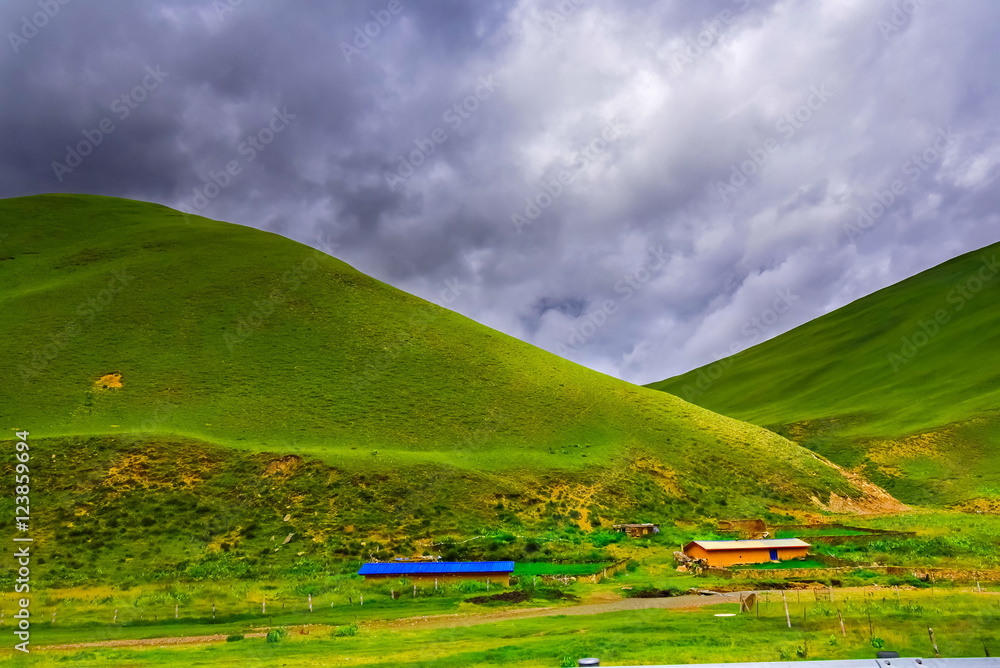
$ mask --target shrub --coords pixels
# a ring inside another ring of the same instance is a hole
[[[351,623],[351,624],[338,627],[335,633],[336,637],[343,637],[356,636],[358,632],[359,628],[356,623]]]
[[[226,637],[226,642],[235,642],[243,640],[245,636],[241,634],[233,634]]]
[[[643,587],[624,591],[625,598],[655,598],[681,596],[686,592],[673,587],[668,587],[662,590],[654,587]]]
[[[270,630],[266,636],[266,643],[277,643],[287,636],[287,630],[282,627],[278,627]]]

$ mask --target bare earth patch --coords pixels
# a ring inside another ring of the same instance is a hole
[[[100,390],[119,389],[123,387],[122,378],[121,373],[113,372],[101,376],[101,377],[94,381],[94,390]]]

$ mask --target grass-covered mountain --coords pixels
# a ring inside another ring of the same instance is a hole
[[[92,196],[50,195],[0,200],[1,369],[0,422],[6,434],[28,429],[35,446],[39,522],[70,559],[83,559],[71,546],[98,543],[110,555],[122,550],[168,571],[210,549],[234,559],[269,559],[276,550],[302,555],[368,553],[372,543],[416,550],[411,540],[499,525],[588,528],[613,521],[762,513],[800,507],[846,509],[894,503],[893,499],[782,437],[660,393],[588,370],[368,277],[336,259],[272,233],[184,214],[148,203]]]
[[[877,292],[741,353],[648,387],[673,393],[717,412],[773,429],[841,464],[859,470],[906,502],[934,504],[958,504],[971,509],[1000,508],[1000,271],[1000,243],[961,256]]]

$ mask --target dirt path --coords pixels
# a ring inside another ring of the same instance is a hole
[[[361,623],[366,628],[401,629],[465,627],[507,621],[559,615],[573,616],[646,609],[665,609],[690,610],[709,605],[738,602],[740,595],[746,595],[751,592],[743,591],[706,596],[700,595],[687,595],[669,598],[637,599],[624,599],[601,603],[592,603],[563,607],[549,607],[520,609],[472,614],[455,614],[409,617],[387,620],[375,620]],[[164,646],[169,645],[223,642],[227,636],[223,634],[216,635],[112,640],[40,646],[41,650],[66,650],[102,647]],[[838,598],[846,594],[868,591],[886,593],[889,589],[862,588],[836,589]],[[303,628],[334,628],[324,625],[308,625],[289,627],[290,632],[297,632]],[[265,631],[244,634],[247,639],[265,637]],[[982,595],[1000,596],[1000,592],[983,592]]]
[[[502,621],[561,615],[571,616],[600,614],[611,612],[658,608],[665,609],[691,609],[713,604],[738,602],[741,594],[745,596],[749,591],[708,596],[689,595],[667,598],[644,598],[624,599],[606,603],[595,603],[564,607],[551,607],[501,611],[470,615],[454,614],[404,618],[372,622],[367,625],[373,627],[406,628],[438,628],[471,626]]]
[[[222,642],[228,637],[225,633],[215,635],[180,637],[164,637],[160,638],[112,640],[40,646],[36,649],[44,650],[66,650],[102,647],[164,646],[169,645]],[[266,636],[265,632],[243,634],[245,638],[260,638]]]
[[[559,615],[590,615],[619,611],[655,608],[690,609],[707,605],[739,601],[738,593],[710,596],[689,595],[671,598],[643,599],[625,599],[608,603],[584,604],[575,606],[535,608],[501,611],[470,615],[456,614],[413,617],[365,622],[361,625],[370,628],[439,628],[462,627],[512,620]],[[173,645],[225,642],[227,634],[216,635],[110,640],[41,646],[37,649],[52,650],[70,650],[103,647],[147,647]],[[260,638],[266,636],[265,632],[244,633],[245,638]],[[323,625],[309,625],[316,628]]]

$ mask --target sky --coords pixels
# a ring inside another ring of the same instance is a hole
[[[337,256],[365,273],[571,360],[632,382],[650,383],[723,358],[962,253],[1000,241],[1000,77],[999,3],[992,0],[815,0],[612,1],[608,0],[273,2],[262,0],[5,0],[0,7],[0,198],[50,192],[91,193],[152,201],[191,213],[277,232]]]

